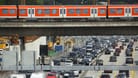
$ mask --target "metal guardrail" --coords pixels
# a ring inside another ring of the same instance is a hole
[[[32,66],[17,66],[19,67],[13,66],[6,66],[0,67],[0,71],[4,71],[19,70],[35,70],[33,71],[38,70],[90,70],[94,71],[109,70],[131,70],[138,71],[138,66],[112,66],[114,65],[110,66],[112,65],[97,66],[46,66],[48,65],[42,66],[39,65],[34,67]]]

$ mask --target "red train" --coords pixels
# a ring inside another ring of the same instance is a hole
[[[57,5],[51,6],[53,5],[49,6],[41,5],[43,6],[39,5],[20,5],[19,4],[18,9],[16,5],[1,5],[0,8],[0,18],[17,18],[17,16],[20,18],[107,18],[105,17],[112,18],[119,18],[128,17],[132,18],[133,17],[138,17],[138,5],[107,5],[109,6],[103,5]]]

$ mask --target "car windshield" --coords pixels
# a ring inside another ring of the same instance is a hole
[[[55,74],[48,74],[48,76],[55,76]]]

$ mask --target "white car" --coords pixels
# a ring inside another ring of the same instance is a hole
[[[73,66],[73,61],[71,60],[66,60],[65,62],[65,66]]]
[[[11,73],[10,78],[26,78],[26,75],[24,74],[12,74]]]
[[[78,70],[74,70],[73,72],[75,77],[78,77],[79,75],[79,71]]]
[[[46,78],[46,73],[44,72],[34,72],[36,73],[32,73],[30,77],[31,78]]]
[[[138,51],[138,46],[136,46],[135,49],[135,51]]]
[[[65,60],[65,61],[60,63],[61,66],[73,66],[73,61],[71,60]]]

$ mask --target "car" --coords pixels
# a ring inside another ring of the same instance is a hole
[[[91,52],[92,50],[93,45],[91,44],[87,45],[86,46],[86,52]]]
[[[35,72],[31,74],[30,78],[45,78],[46,77],[46,73],[44,72]]]
[[[110,60],[108,61],[112,62],[116,62],[117,61],[117,57],[115,56],[110,56]]]
[[[129,70],[119,70],[119,73],[125,73],[127,78],[129,78]]]
[[[60,60],[53,60],[54,65],[55,65],[59,66],[60,64]]]
[[[126,64],[133,64],[133,58],[129,58],[131,57],[127,58],[126,59]]]
[[[123,51],[124,47],[123,44],[122,46],[121,44],[120,49],[122,49]]]
[[[135,51],[138,51],[138,46],[136,46],[135,49]]]
[[[120,73],[115,77],[118,78],[127,78],[126,74],[124,73]]]
[[[67,60],[67,57],[63,57],[65,56],[61,57],[60,61],[62,62],[66,62],[64,61]]]
[[[73,70],[74,77],[78,77],[79,75],[79,71],[77,70]]]
[[[112,73],[112,70],[104,70],[104,73]]]
[[[126,49],[130,49],[131,52],[133,52],[133,47],[128,48]]]
[[[97,60],[96,61],[96,65],[103,65],[103,60],[101,59]]]
[[[24,74],[12,74],[11,73],[10,78],[26,78],[26,75]]]
[[[92,61],[92,57],[87,55],[87,56],[84,57],[84,59],[88,60],[90,63]]]
[[[74,72],[72,71],[65,71],[63,75],[63,78],[74,78]]]
[[[73,66],[73,61],[71,60],[65,60],[65,63],[64,61],[63,65],[68,66]]]
[[[136,59],[135,64],[138,65],[138,60],[137,61]]]
[[[103,74],[99,77],[102,78],[111,78],[109,74]]]
[[[105,49],[105,54],[111,54],[111,51],[109,49]]]
[[[125,54],[127,55],[125,56],[132,56],[132,52],[130,50],[126,50]]]
[[[46,76],[46,78],[57,78],[57,77],[56,73],[48,72]]]
[[[86,78],[96,78],[93,76],[85,76],[87,77],[83,77]]]
[[[119,56],[120,54],[120,52],[114,52],[114,56]]]
[[[121,50],[120,48],[119,48],[115,48],[115,52],[119,52],[120,54]]]

